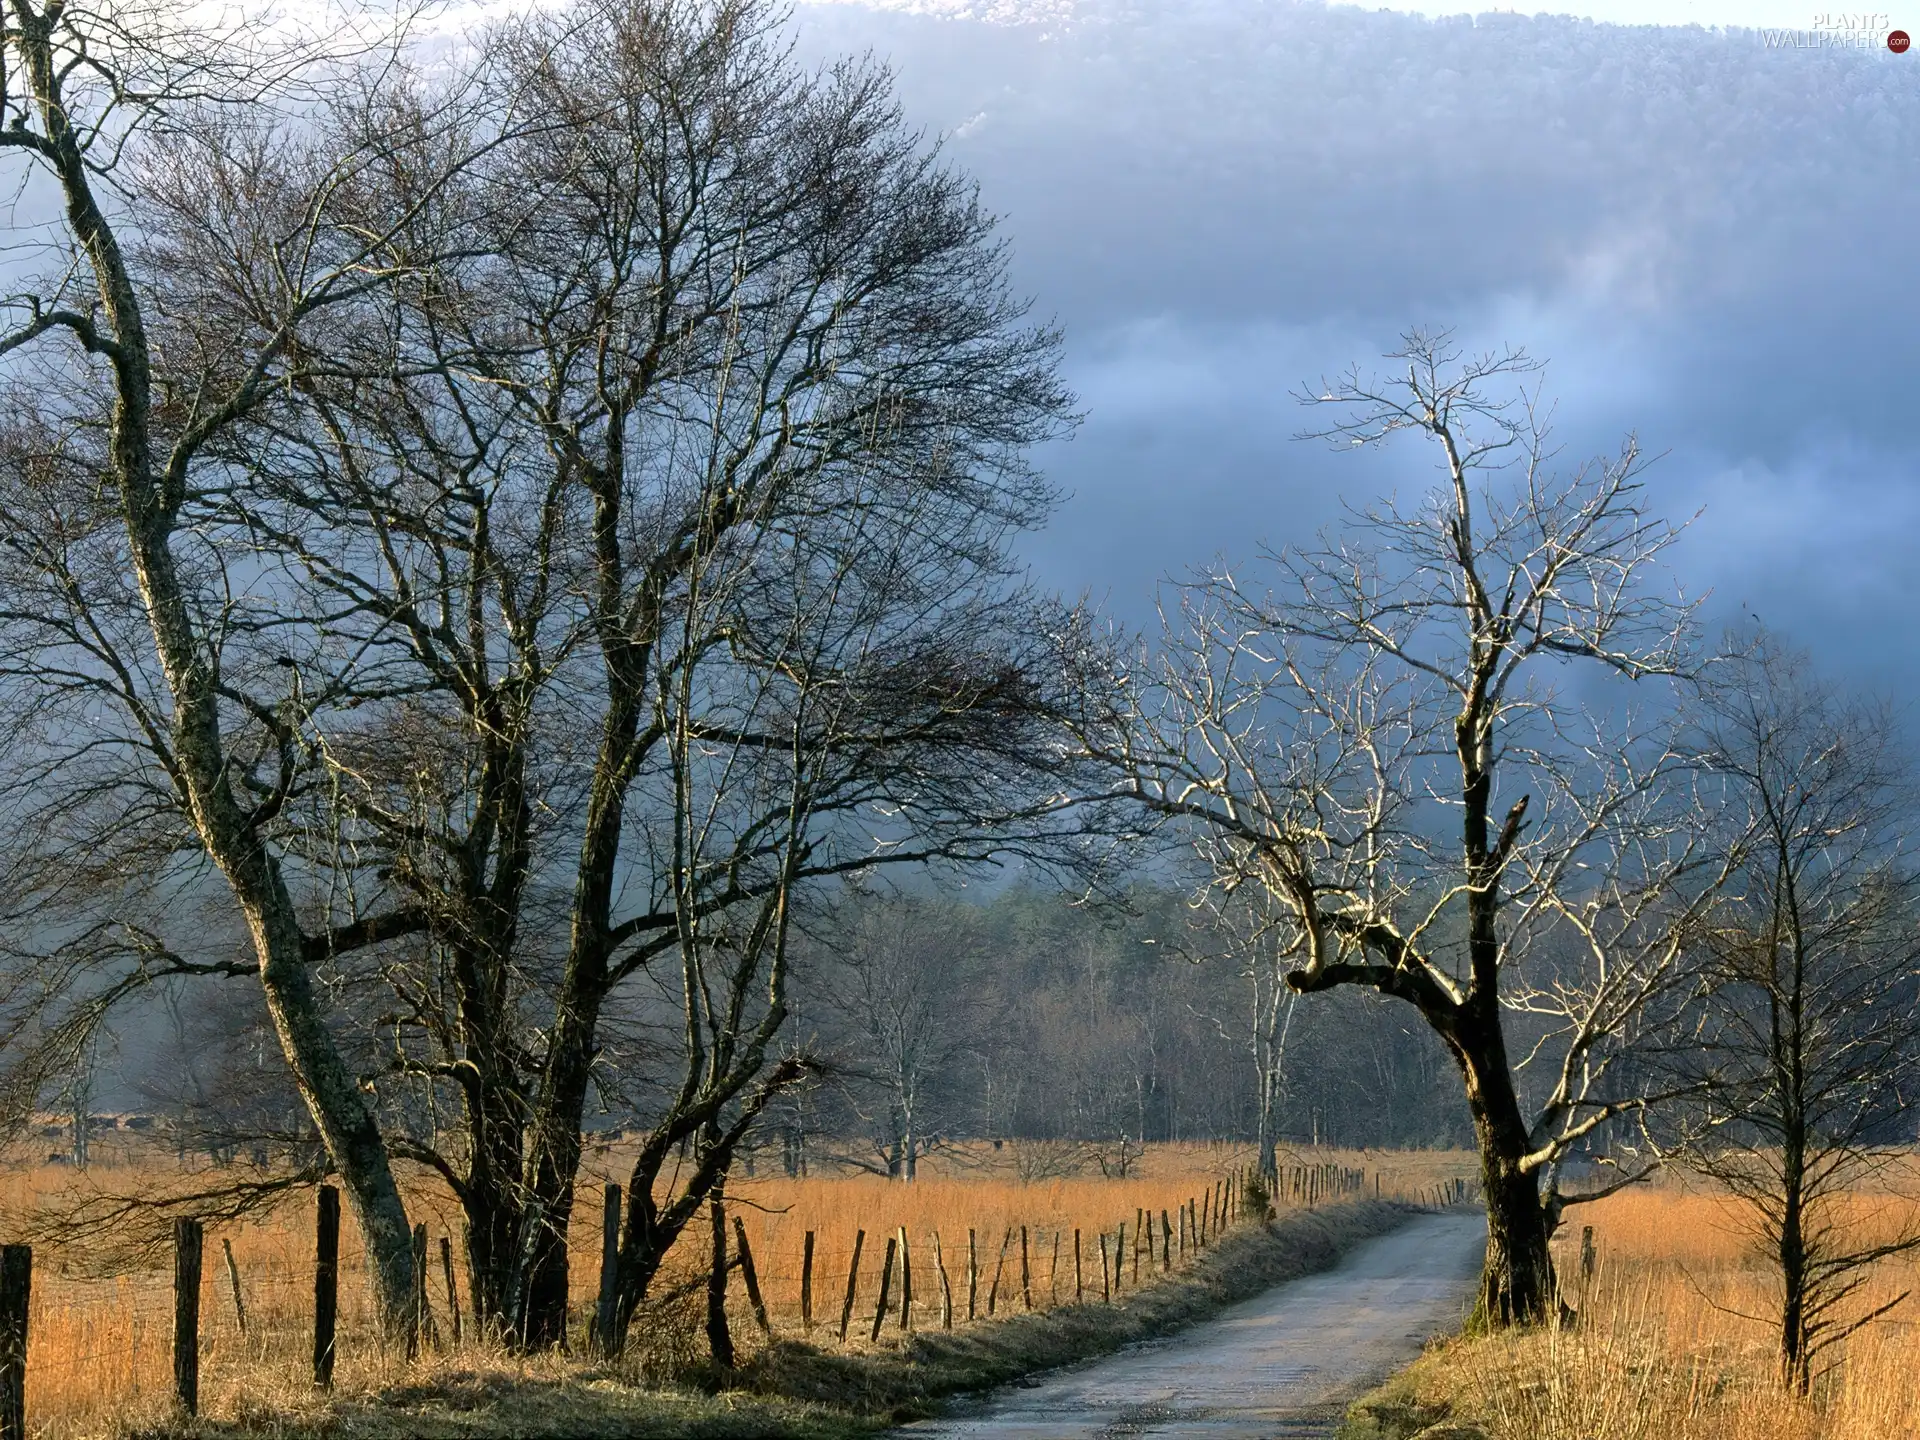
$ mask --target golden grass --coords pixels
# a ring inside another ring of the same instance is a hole
[[[1418,1367],[1412,1380],[1420,1394],[1484,1423],[1496,1440],[1883,1440],[1920,1435],[1920,1305],[1911,1300],[1827,1354],[1812,1396],[1802,1399],[1780,1386],[1777,1369],[1777,1287],[1743,1208],[1712,1189],[1672,1180],[1570,1211],[1557,1248],[1563,1281],[1581,1313],[1577,1325],[1456,1342]],[[1842,1197],[1831,1218],[1857,1235],[1891,1235],[1915,1217],[1915,1203],[1896,1193],[1882,1192]],[[1882,1261],[1852,1305],[1857,1316],[1908,1290],[1920,1295],[1920,1255]],[[1578,1277],[1580,1230],[1594,1227],[1600,1264],[1584,1295]]]
[[[854,1233],[866,1230],[848,1349],[864,1349],[887,1239],[906,1229],[914,1274],[914,1327],[934,1328],[941,1318],[931,1236],[940,1233],[958,1324],[966,1324],[966,1231],[976,1232],[977,1314],[985,1324],[990,1292],[996,1319],[1073,1300],[1072,1232],[1082,1231],[1082,1274],[1091,1300],[1100,1298],[1099,1240],[1124,1223],[1131,1247],[1138,1210],[1168,1211],[1178,1254],[1178,1209],[1254,1158],[1247,1147],[1182,1144],[1150,1147],[1124,1180],[1083,1173],[1022,1184],[1017,1148],[961,1147],[931,1158],[912,1185],[859,1174],[735,1178],[731,1205],[745,1225],[776,1333],[798,1334],[803,1235],[815,1232],[814,1339],[835,1345]],[[111,1247],[41,1244],[36,1249],[27,1399],[30,1429],[43,1440],[78,1440],[158,1423],[173,1409],[171,1262],[163,1255],[135,1257]],[[201,1306],[201,1414],[227,1420],[319,1413],[323,1401],[311,1393],[312,1200],[303,1194],[259,1218],[208,1229]],[[516,1357],[467,1333],[459,1350],[436,1354],[411,1367],[377,1347],[363,1251],[350,1218],[343,1225],[335,1395],[347,1403],[452,1376],[569,1384],[587,1372],[582,1360],[564,1356]],[[208,1174],[184,1175],[149,1152],[79,1177],[62,1167],[14,1166],[0,1172],[0,1225],[16,1233],[27,1218],[94,1190],[159,1194],[171,1187],[207,1183]],[[1288,1163],[1364,1167],[1387,1198],[1424,1198],[1438,1184],[1468,1171],[1467,1157],[1456,1152],[1380,1155],[1327,1151],[1290,1155]],[[589,1156],[572,1233],[576,1335],[590,1313],[599,1270],[599,1183],[623,1178],[628,1154],[617,1145]],[[660,1315],[614,1376],[632,1385],[657,1384],[701,1352],[688,1316]],[[409,1196],[414,1218],[430,1225],[434,1316],[444,1335],[449,1318],[438,1248],[441,1235],[458,1236],[458,1211],[446,1190],[422,1177]],[[705,1229],[676,1250],[656,1290],[687,1283],[705,1270]],[[735,1272],[730,1309],[737,1340],[748,1355],[762,1342]],[[221,1242],[231,1245],[250,1324],[240,1333]],[[1020,1288],[1019,1226],[1028,1233],[1028,1286]],[[1014,1231],[997,1294],[991,1282],[1008,1229]],[[454,1238],[456,1285],[465,1310],[467,1282]],[[1140,1255],[1140,1283],[1154,1277],[1158,1262]],[[1130,1255],[1121,1293],[1134,1289]],[[897,1310],[883,1333],[898,1337]]]

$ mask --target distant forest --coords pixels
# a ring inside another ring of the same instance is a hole
[[[1137,888],[1123,900],[1078,901],[1058,891],[1024,884],[984,897],[850,891],[813,911],[796,947],[788,1046],[814,1063],[813,1078],[771,1109],[750,1142],[754,1168],[855,1165],[902,1176],[948,1140],[1086,1141],[1086,1153],[1049,1152],[1048,1165],[1125,1164],[1124,1142],[1257,1138],[1259,1097],[1253,964],[1219,922],[1172,888]],[[1277,1141],[1380,1148],[1471,1145],[1472,1127],[1444,1050],[1414,1015],[1367,993],[1298,997],[1282,1017],[1274,1128]],[[183,1150],[243,1162],[266,1149],[311,1150],[304,1111],[281,1066],[257,991],[225,985],[166,1006],[154,1040],[118,1057],[141,1098]],[[673,1021],[671,994],[626,1011],[603,1057],[591,1128],[646,1126],[667,1102],[670,1077],[642,1075],[637,1060]],[[394,1118],[425,1140],[451,1119],[416,1102]]]
[[[1258,1124],[1259,1075],[1254,1052],[1255,998],[1250,963],[1220,926],[1170,890],[1137,890],[1126,904],[1074,904],[1058,892],[1016,887],[982,904],[894,895],[846,900],[801,952],[796,1040],[811,1047],[830,1067],[820,1083],[800,1093],[778,1123],[812,1154],[831,1154],[895,1173],[945,1138],[1130,1140],[1254,1139]],[[1370,994],[1346,993],[1295,1000],[1285,1027],[1275,1130],[1279,1140],[1366,1147],[1470,1145],[1472,1128],[1445,1052],[1415,1016]]]

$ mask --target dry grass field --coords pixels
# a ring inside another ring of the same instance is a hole
[[[801,1259],[807,1230],[815,1232],[814,1341],[835,1349],[855,1231],[866,1231],[847,1351],[866,1350],[887,1239],[906,1231],[914,1274],[913,1327],[938,1328],[942,1316],[931,1241],[939,1233],[957,1324],[965,1326],[967,1231],[975,1232],[977,1324],[1073,1302],[1072,1236],[1082,1233],[1082,1278],[1089,1302],[1101,1299],[1099,1241],[1124,1225],[1131,1253],[1138,1212],[1167,1210],[1178,1237],[1178,1210],[1253,1158],[1248,1147],[1183,1144],[1150,1147],[1122,1179],[1085,1171],[1072,1156],[978,1146],[932,1156],[911,1186],[864,1174],[740,1177],[731,1186],[732,1207],[745,1226],[776,1336],[800,1336]],[[37,1236],[28,1365],[29,1427],[44,1440],[116,1434],[159,1423],[171,1413],[172,1258],[162,1249],[141,1249],[129,1235],[62,1244]],[[263,1216],[207,1229],[203,1285],[201,1411],[210,1420],[246,1423],[320,1411],[310,1387],[313,1201],[303,1192]],[[342,1227],[340,1323],[334,1404],[432,1384],[441,1379],[558,1382],[592,1368],[569,1356],[515,1357],[471,1334],[410,1366],[375,1347],[359,1240],[350,1222]],[[10,1240],[35,1228],[35,1221],[91,1193],[160,1193],[207,1183],[209,1173],[182,1174],[169,1157],[109,1152],[84,1176],[57,1166],[14,1166],[0,1173],[0,1224]],[[1286,1156],[1289,1163],[1364,1168],[1368,1194],[1419,1200],[1469,1168],[1464,1154],[1303,1151]],[[692,1301],[652,1313],[630,1355],[606,1378],[638,1386],[663,1384],[697,1363],[703,1347]],[[621,1146],[591,1156],[574,1233],[576,1325],[583,1331],[598,1279],[598,1184],[625,1175]],[[451,1326],[438,1240],[458,1234],[458,1214],[447,1192],[423,1181],[410,1197],[415,1216],[428,1222],[434,1256],[432,1302],[443,1343]],[[688,1284],[702,1272],[705,1231],[684,1243],[656,1290]],[[763,1343],[735,1272],[730,1313],[745,1357]],[[1122,1293],[1156,1282],[1156,1261],[1129,1253]],[[230,1246],[249,1323],[241,1333],[224,1255]],[[1020,1286],[1019,1231],[1025,1226],[1028,1245],[1027,1285]],[[900,1321],[892,1311],[880,1344],[897,1344]],[[467,1294],[455,1238],[455,1281],[463,1311]]]
[[[1920,1435],[1920,1303],[1912,1298],[1829,1354],[1810,1398],[1794,1397],[1776,1379],[1776,1333],[1764,1318],[1777,1312],[1777,1287],[1758,1252],[1747,1214],[1723,1196],[1674,1180],[1573,1210],[1557,1243],[1564,1282],[1582,1315],[1577,1326],[1453,1342],[1384,1391],[1379,1413],[1401,1419],[1397,1406],[1412,1397],[1402,1425],[1354,1425],[1358,1433],[1395,1434],[1441,1410],[1482,1423],[1495,1440],[1882,1440]],[[1894,1194],[1851,1195],[1837,1221],[1853,1229],[1891,1233],[1913,1216],[1913,1201]],[[1920,1255],[1882,1262],[1851,1304],[1859,1315],[1907,1290],[1920,1296]],[[1599,1261],[1588,1294],[1578,1294],[1579,1230],[1593,1225]]]

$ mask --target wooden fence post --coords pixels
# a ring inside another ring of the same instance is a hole
[[[858,1268],[864,1240],[864,1229],[857,1229],[850,1262],[846,1291],[839,1331],[839,1338],[843,1344],[846,1340],[857,1291]]]
[[[1111,1303],[1112,1289],[1105,1233],[1101,1232],[1098,1237],[1102,1268],[1102,1289],[1103,1303]],[[1118,1249],[1117,1244],[1113,1264],[1118,1265]]]
[[[810,1334],[813,1321],[812,1312],[812,1279],[815,1248],[815,1231],[809,1230],[804,1234],[800,1302],[804,1333]]]
[[[1084,1288],[1082,1258],[1082,1241],[1081,1230],[1076,1227],[1074,1231],[1074,1258],[1075,1304],[1084,1303]]]
[[[877,1341],[887,1309],[897,1241],[895,1237],[889,1236],[887,1243],[877,1302],[870,1333],[870,1341]]]
[[[769,1316],[758,1281],[756,1269],[744,1226],[739,1216],[732,1216],[732,1225],[740,1257],[740,1262],[750,1307],[758,1324],[769,1340],[772,1334]]]
[[[31,1246],[7,1245],[0,1249],[0,1440],[27,1440],[25,1409],[26,1366],[32,1261]]]
[[[976,1233],[971,1226],[968,1231],[967,1267],[968,1271],[967,1290],[967,1317],[970,1323],[977,1318],[976,1312],[978,1271]]]
[[[901,1290],[899,1320],[899,1327],[903,1332],[911,1330],[911,1319],[913,1296],[909,1239],[907,1229],[904,1225],[899,1228]]]
[[[1033,1309],[1030,1278],[1028,1228],[1024,1223],[1020,1228],[1021,1250],[1021,1281],[1024,1309],[1029,1312]]]
[[[1011,1245],[1013,1231],[1010,1225],[1006,1231],[998,1255],[994,1274],[987,1301],[987,1313],[990,1318],[995,1314],[998,1293],[1003,1276],[1006,1258]]]
[[[438,1341],[429,1301],[428,1266],[428,1230],[424,1221],[415,1225],[412,1237],[413,1283],[412,1313],[408,1341],[408,1358],[413,1359],[430,1344],[438,1349]]]
[[[340,1205],[339,1191],[336,1186],[322,1185],[318,1193],[315,1274],[315,1324],[313,1361],[314,1383],[321,1388],[331,1388],[335,1361],[335,1333],[337,1313]]]
[[[239,1274],[229,1239],[223,1236],[222,1243],[225,1265],[230,1284],[239,1332],[244,1338],[247,1333],[247,1320]]]
[[[451,1342],[456,1346],[462,1341],[462,1315],[454,1275],[450,1237],[444,1235],[440,1237],[439,1246],[450,1317]]]
[[[203,1236],[200,1221],[183,1217],[174,1222],[175,1264],[175,1314],[173,1350],[175,1391],[180,1404],[188,1415],[197,1415],[199,1367],[199,1315],[202,1274]]]
[[[1124,1220],[1115,1232],[1113,1286],[1116,1294],[1122,1287],[1123,1263],[1122,1265],[1123,1240],[1126,1233]]]
[[[595,1348],[602,1357],[612,1358],[616,1351],[616,1322],[618,1267],[623,1196],[622,1187],[615,1182],[604,1185],[602,1239],[594,1328]]]
[[[939,1232],[935,1229],[932,1233],[933,1254],[940,1291],[941,1321],[942,1329],[950,1331],[953,1327],[953,1307],[951,1287],[946,1269]]]
[[[1056,1226],[1053,1235],[1053,1243],[1049,1274],[1049,1310],[1058,1305],[1058,1264],[1060,1251],[1061,1233]]]
[[[1160,1213],[1161,1241],[1161,1262],[1163,1274],[1171,1269],[1172,1259],[1171,1249],[1172,1241],[1172,1229],[1166,1208],[1161,1208]]]

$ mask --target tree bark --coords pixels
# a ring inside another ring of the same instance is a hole
[[[1277,1137],[1275,1133],[1275,1098],[1277,1075],[1263,1063],[1260,1067],[1260,1087],[1258,1122],[1258,1169],[1271,1185],[1277,1182]]]
[[[729,1262],[724,1204],[716,1191],[708,1202],[711,1227],[711,1265],[707,1289],[706,1332],[713,1364],[723,1369],[733,1369],[736,1358],[726,1311],[726,1298]]]
[[[516,1339],[532,1349],[560,1343],[564,1336],[570,1271],[567,1238],[581,1153],[581,1132],[595,1051],[594,1042],[605,986],[605,948],[582,937],[605,931],[604,908],[589,922],[576,918],[576,944],[568,960],[545,1065],[545,1083],[529,1141],[527,1222],[537,1227],[526,1243],[529,1260],[525,1299]],[[589,897],[611,893],[583,864],[583,889]],[[640,1192],[633,1189],[630,1204],[637,1205]]]
[[[1558,1292],[1549,1245],[1552,1228],[1541,1193],[1538,1172],[1520,1169],[1529,1150],[1527,1129],[1513,1087],[1497,1010],[1469,1004],[1444,1036],[1462,1072],[1475,1131],[1488,1224],[1488,1239],[1475,1318],[1477,1324],[1500,1327],[1541,1322],[1552,1314]]]
[[[1778,1253],[1783,1285],[1780,1353],[1782,1383],[1803,1396],[1810,1389],[1812,1356],[1807,1327],[1809,1276],[1805,1205],[1807,1145],[1806,1128],[1797,1107],[1788,1103],[1782,1150],[1782,1177]]]

